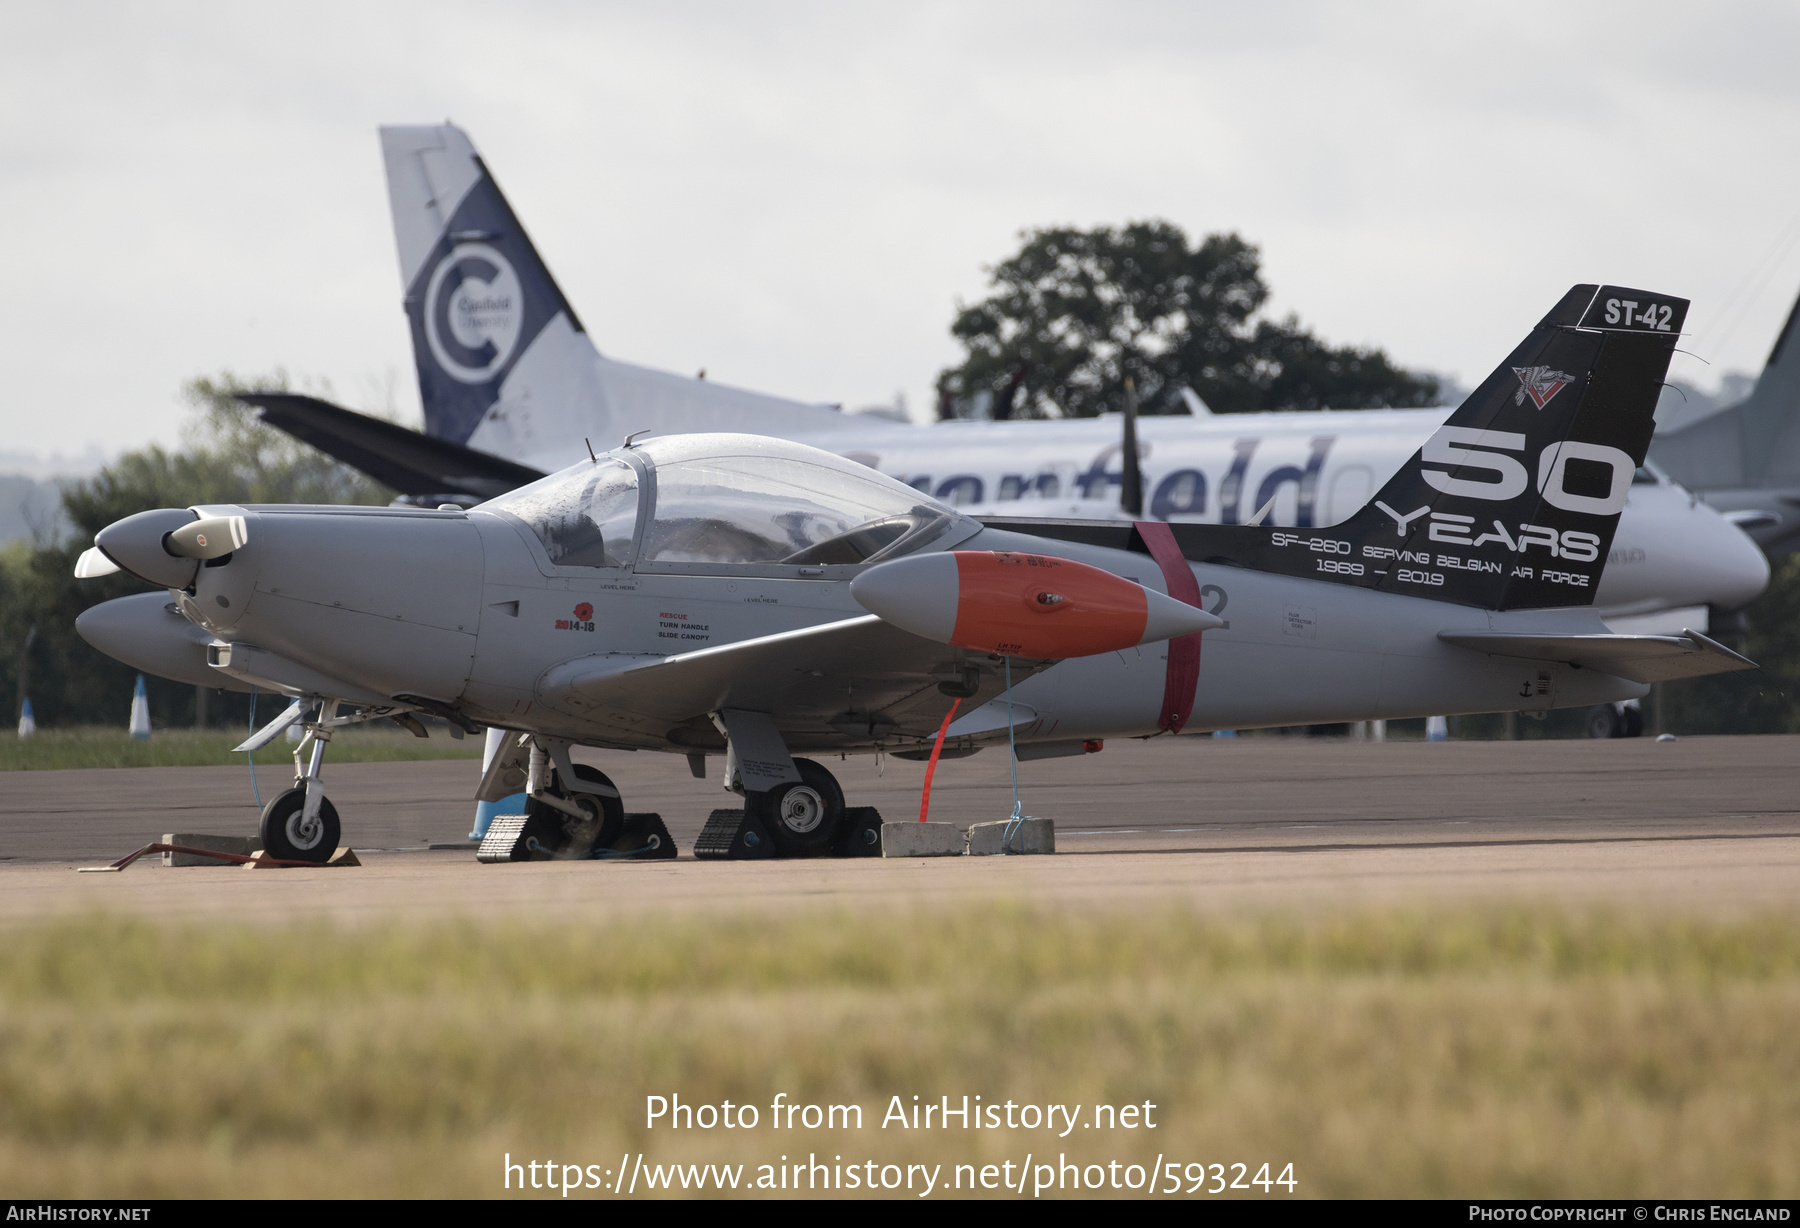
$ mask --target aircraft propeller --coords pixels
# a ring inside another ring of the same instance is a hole
[[[243,516],[222,516],[202,518],[169,533],[164,540],[164,550],[177,557],[205,560],[220,558],[247,544],[247,523]]]

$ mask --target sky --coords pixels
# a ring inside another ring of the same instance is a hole
[[[1596,280],[1683,295],[1695,302],[1672,377],[1710,386],[1726,371],[1758,369],[1800,286],[1800,7],[1771,4],[942,4],[584,3],[30,4],[13,0],[0,9],[0,353],[11,376],[0,396],[0,469],[7,457],[89,457],[181,439],[183,382],[199,374],[286,372],[354,407],[419,417],[376,127],[451,119],[469,132],[603,354],[800,399],[930,409],[936,373],[960,357],[947,326],[1029,227],[1169,218],[1194,235],[1233,230],[1260,246],[1275,313],[1292,312],[1330,342],[1381,345],[1400,363],[1475,384],[1572,283]]]

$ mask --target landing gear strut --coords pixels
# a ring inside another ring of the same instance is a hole
[[[585,857],[595,849],[612,847],[623,833],[625,814],[620,792],[605,774],[587,765],[574,765],[569,758],[569,743],[534,739],[530,745],[527,784],[527,841],[536,840],[537,850],[558,857]]]
[[[332,735],[329,722],[335,717],[338,703],[328,700],[321,702],[318,723],[308,723],[306,735],[295,751],[295,786],[271,799],[262,814],[259,831],[263,849],[270,856],[278,859],[325,863],[336,852],[342,832],[336,809],[324,795],[321,777],[325,748]]]

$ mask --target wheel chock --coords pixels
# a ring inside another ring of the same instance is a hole
[[[880,827],[881,854],[884,858],[907,857],[937,857],[960,856],[965,853],[965,840],[961,831],[954,823],[940,822],[889,822]]]
[[[773,858],[776,854],[772,840],[761,822],[741,808],[713,810],[694,846],[694,856],[699,859],[753,860]]]
[[[230,836],[194,833],[170,833],[163,836],[162,841],[164,845],[246,856],[256,850],[257,838],[252,836]],[[231,862],[197,852],[179,852],[171,848],[162,851],[161,864],[165,867],[226,866]]]
[[[328,860],[323,863],[276,859],[268,855],[265,850],[255,849],[241,863],[242,869],[284,868],[312,868],[357,867],[362,864],[350,847],[346,846],[336,850]]]
[[[836,857],[878,857],[882,854],[881,838],[882,820],[878,810],[872,807],[846,808],[844,821],[837,840],[833,843],[832,854]]]
[[[1025,817],[1016,822],[1009,820],[978,823],[971,826],[968,832],[968,853],[973,856],[1052,854],[1055,850],[1053,820]]]

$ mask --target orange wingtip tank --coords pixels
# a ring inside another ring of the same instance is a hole
[[[1148,618],[1147,590],[1135,583],[1079,562],[1034,554],[982,551],[954,552],[958,582],[956,621],[949,642],[956,646],[993,653],[1036,658],[1064,658],[1092,655],[1138,645],[1143,638]]]
[[[1213,616],[1102,569],[1068,559],[1023,552],[959,551],[909,557],[873,568],[852,582],[852,594],[864,607],[888,621],[928,638],[984,653],[1047,659],[1087,656],[1198,632],[1221,624]]]

